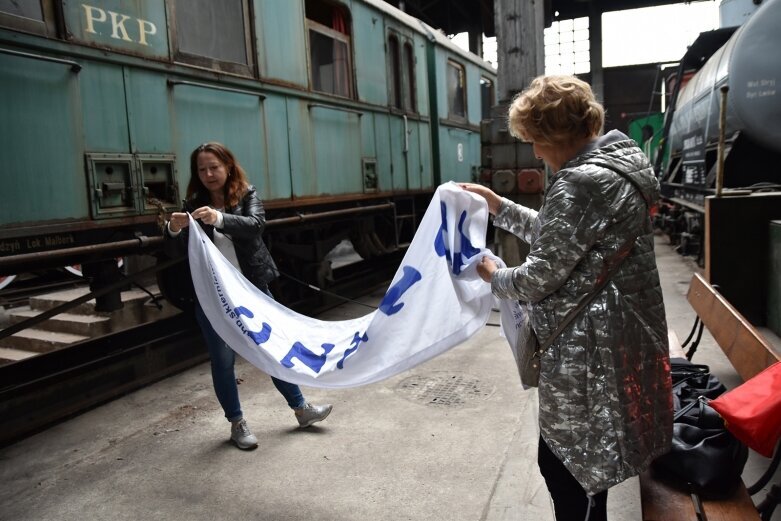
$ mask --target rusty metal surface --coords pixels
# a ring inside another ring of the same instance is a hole
[[[83,263],[89,260],[98,260],[127,255],[133,253],[140,253],[151,250],[160,250],[163,240],[162,236],[156,237],[142,237],[135,239],[76,247],[0,257],[0,274],[15,274],[21,271],[28,271],[44,265],[67,265],[75,263]]]
[[[395,208],[393,202],[381,205],[377,205],[336,210],[307,214],[300,214],[294,217],[282,218],[270,220],[266,222],[266,229],[290,225],[300,224],[337,217],[343,217],[361,215],[391,210]]]
[[[0,367],[0,422],[3,426],[0,436],[0,445],[5,445],[48,426],[58,421],[204,361],[207,357],[197,326],[192,318],[182,313],[170,318],[74,345],[70,347]]]

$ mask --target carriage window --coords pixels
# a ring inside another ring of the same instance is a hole
[[[405,66],[407,73],[405,78],[404,99],[404,103],[406,108],[411,111],[416,111],[415,80],[415,70],[414,53],[412,45],[409,43],[405,43],[404,48],[404,56]]]
[[[414,52],[411,43],[407,42],[403,43],[403,55],[398,36],[391,34],[388,39],[388,47],[390,74],[390,102],[392,106],[401,109],[411,112],[416,112],[415,79],[415,71]]]
[[[248,49],[248,37],[249,29],[247,4],[246,0],[224,0],[220,2],[209,0],[174,0],[175,7],[174,11],[176,24],[176,41],[180,58],[187,62],[231,72],[250,73],[250,63]]]
[[[20,2],[17,0],[0,0],[0,12],[7,13],[15,16],[39,21],[43,21],[43,11],[39,1],[34,1]]]
[[[463,66],[452,61],[448,61],[447,68],[448,113],[450,118],[462,119],[466,119],[466,100],[465,77],[465,70]]]
[[[403,107],[402,100],[401,74],[402,75],[400,50],[399,47],[399,40],[395,35],[390,35],[388,41],[388,45],[390,65],[390,101],[392,106],[400,109]]]
[[[481,97],[482,119],[486,119],[490,118],[490,110],[494,103],[494,85],[492,81],[482,76],[480,80],[481,92]]]
[[[14,0],[0,0],[0,25],[27,32],[56,37],[56,29],[54,19],[54,8],[50,0],[28,0],[24,1]]]
[[[306,0],[306,15],[309,39],[310,69],[312,88],[317,91],[347,97],[352,96],[351,57],[350,28],[349,13],[341,7],[322,0]]]

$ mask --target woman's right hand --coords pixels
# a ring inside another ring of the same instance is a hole
[[[183,228],[189,226],[189,218],[187,213],[183,212],[172,212],[169,222],[169,228],[172,233],[178,233]]]
[[[498,267],[495,261],[487,257],[483,257],[479,263],[476,268],[478,275],[486,282],[490,283],[494,274],[498,269]]]
[[[502,198],[490,189],[482,185],[473,183],[457,183],[463,189],[479,195],[485,199],[488,205],[488,210],[492,215],[496,215],[500,209]]]

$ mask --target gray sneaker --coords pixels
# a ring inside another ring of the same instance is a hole
[[[333,407],[331,404],[321,405],[313,405],[307,402],[303,407],[294,409],[295,415],[301,428],[308,427],[317,422],[324,420],[330,413]]]
[[[258,440],[251,432],[247,424],[246,420],[242,418],[242,419],[236,422],[232,422],[231,429],[231,441],[234,442],[239,449],[246,450],[256,448],[258,444]]]

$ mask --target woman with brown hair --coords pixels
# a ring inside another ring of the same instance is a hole
[[[246,174],[231,151],[221,143],[209,142],[201,145],[192,152],[190,160],[191,177],[187,189],[187,198],[183,211],[172,213],[165,233],[167,250],[172,256],[187,251],[189,212],[225,257],[257,287],[271,297],[268,285],[278,274],[275,264],[262,238],[266,214],[254,187],[249,184]],[[251,449],[257,447],[257,439],[250,431],[241,409],[234,368],[236,354],[216,333],[196,300],[195,313],[209,351],[214,389],[227,419],[231,422],[231,440],[241,449]],[[332,409],[331,405],[316,406],[305,401],[298,386],[272,377],[272,381],[294,412],[300,426],[307,427],[326,418]]]
[[[540,212],[505,199],[480,184],[463,184],[462,188],[485,197],[496,225],[529,243],[531,250],[521,266],[501,269],[491,260],[484,257],[477,270],[499,298],[520,300],[528,311],[532,328],[541,345],[549,338],[554,339],[540,357],[538,463],[553,500],[557,521],[606,520],[607,489],[643,471],[655,457],[669,451],[672,433],[672,405],[666,319],[654,253],[654,237],[648,209],[659,197],[659,186],[648,161],[634,141],[616,130],[603,135],[604,111],[587,83],[571,76],[547,76],[535,78],[529,87],[514,99],[509,110],[509,130],[515,137],[532,143],[535,155],[544,161],[552,173]],[[572,321],[559,330],[571,312]]]

